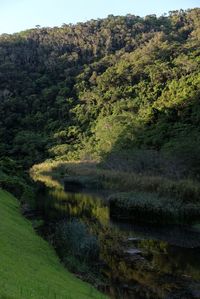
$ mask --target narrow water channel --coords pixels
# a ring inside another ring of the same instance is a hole
[[[134,223],[116,222],[110,218],[109,206],[106,200],[107,194],[94,192],[90,191],[78,193],[74,192],[67,192],[64,187],[50,187],[44,186],[38,194],[38,209],[46,224],[53,223],[62,219],[70,220],[75,218],[85,223],[97,235],[100,246],[100,257],[103,265],[99,270],[105,278],[107,284],[105,290],[111,298],[127,299],[130,298],[144,299],[148,298],[165,298],[163,299],[177,298],[181,299],[200,298],[200,229],[190,226],[181,227],[179,226],[161,226],[143,225]]]

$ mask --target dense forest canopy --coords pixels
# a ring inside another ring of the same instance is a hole
[[[200,171],[200,23],[200,8],[183,11],[174,11],[162,16],[150,15],[143,18],[134,15],[118,16],[111,15],[104,19],[92,20],[85,23],[72,24],[51,28],[35,28],[12,35],[4,34],[0,36],[0,158],[7,157],[17,160],[26,168],[47,158],[66,159],[90,159],[102,157],[109,161],[109,157],[124,156],[135,157],[141,161],[140,168],[143,161],[157,161],[155,166],[165,167],[166,162],[171,166],[164,168],[174,172],[178,165],[179,175],[189,174],[198,178]]]

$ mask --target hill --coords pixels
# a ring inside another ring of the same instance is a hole
[[[200,147],[199,120],[200,115],[199,96],[200,78],[199,74],[200,8],[183,11],[173,11],[161,17],[150,15],[143,18],[131,15],[123,17],[110,15],[105,19],[52,28],[37,28],[11,35],[0,35],[0,157],[8,156],[17,159],[26,168],[47,158],[65,159],[87,159],[102,158],[113,167],[117,158],[118,164],[124,165],[122,161],[126,161],[127,157],[136,157],[131,163],[133,169],[140,172],[146,171],[162,173],[175,177],[191,176],[197,178],[200,168],[199,151]]]

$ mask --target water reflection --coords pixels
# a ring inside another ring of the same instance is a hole
[[[51,189],[41,195],[38,204],[39,211],[43,210],[44,214],[51,215],[50,219],[55,218],[59,218],[62,216],[66,218],[82,218],[90,220],[97,221],[103,225],[108,225],[109,221],[109,210],[108,206],[104,203],[101,198],[93,195],[81,193],[72,193],[66,192],[61,189]]]
[[[106,278],[107,285],[106,288],[112,298],[135,298],[139,299],[152,298],[183,298],[187,299],[192,298],[200,298],[200,233],[189,228],[172,227],[166,226],[161,227],[151,226],[141,226],[111,221],[109,215],[109,208],[102,194],[69,193],[64,191],[63,187],[54,184],[54,188],[46,188],[41,191],[38,196],[38,209],[42,214],[47,223],[65,218],[67,219],[76,218],[80,219],[89,225],[91,231],[97,235],[100,243],[101,260],[104,266],[100,269]]]

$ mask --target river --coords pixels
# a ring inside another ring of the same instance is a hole
[[[37,209],[44,222],[44,228],[49,227],[50,224],[55,223],[63,219],[69,221],[74,218],[86,224],[97,237],[100,248],[100,255],[101,265],[99,269],[106,282],[102,288],[111,298],[128,299],[132,298],[143,299],[150,298],[154,299],[159,298],[167,299],[174,298],[186,299],[193,298],[200,298],[200,231],[198,227],[190,226],[160,226],[121,222],[115,221],[110,217],[109,206],[106,200],[108,193],[89,190],[70,192],[67,191],[64,185],[57,185],[49,187],[47,182],[40,190],[37,196]],[[45,178],[48,183],[49,178]]]

